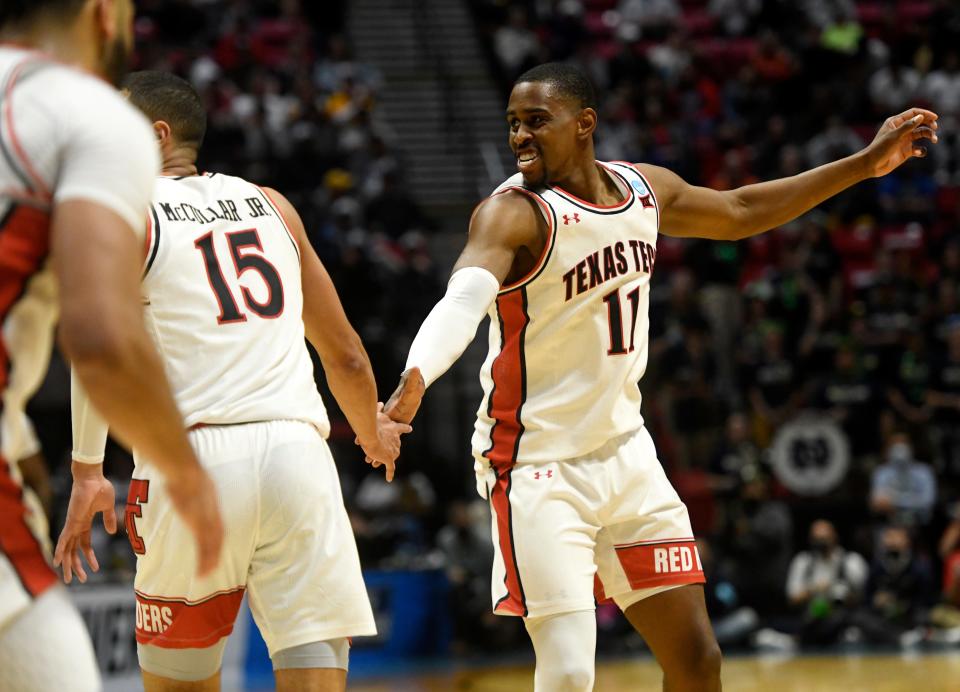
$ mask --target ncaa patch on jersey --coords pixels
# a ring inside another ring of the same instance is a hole
[[[638,196],[642,197],[650,194],[650,193],[646,185],[640,180],[634,178],[631,183]]]

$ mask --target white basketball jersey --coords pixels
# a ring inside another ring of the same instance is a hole
[[[519,173],[495,189],[494,195],[513,190],[533,198],[550,227],[548,242],[535,269],[519,282],[503,287],[490,311],[489,352],[480,374],[484,393],[473,438],[474,455],[500,468],[516,463],[565,460],[587,454],[614,437],[641,427],[639,381],[644,373],[648,355],[648,311],[650,280],[655,261],[659,214],[655,194],[642,173],[627,163],[599,163],[621,189],[624,201],[611,207],[597,207],[553,186],[535,190],[524,187]]]
[[[52,210],[60,203],[81,200],[109,209],[129,223],[132,232],[143,233],[143,221],[155,177],[159,169],[158,152],[149,122],[102,79],[58,62],[39,52],[9,45],[0,45],[0,411],[0,627],[58,580],[48,563],[45,523],[41,509],[23,492],[17,461],[36,447],[24,409],[47,371],[58,307],[58,286],[50,264]]]
[[[147,234],[147,256],[143,291],[147,325],[165,362],[168,377],[187,426],[202,424],[230,424],[281,419],[298,419],[314,424],[325,437],[330,432],[327,415],[314,380],[312,362],[305,344],[299,247],[277,208],[261,188],[242,179],[214,173],[179,178],[165,177],[158,179]]]

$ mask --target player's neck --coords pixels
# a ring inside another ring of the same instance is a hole
[[[161,175],[173,177],[195,176],[199,174],[196,164],[196,151],[185,148],[178,148],[164,154]]]
[[[608,201],[611,196],[621,197],[622,193],[610,176],[602,170],[593,157],[589,157],[583,164],[573,169],[564,179],[556,181],[554,184],[569,193],[587,202],[600,205]]]

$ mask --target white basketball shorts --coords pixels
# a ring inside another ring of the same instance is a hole
[[[377,633],[363,580],[356,546],[342,498],[337,471],[326,442],[311,424],[285,420],[237,425],[198,427],[189,436],[200,460],[217,485],[226,534],[220,565],[210,576],[197,578],[194,540],[167,500],[162,477],[152,465],[137,462],[127,502],[125,524],[138,561],[135,581],[137,642],[167,648],[203,648],[212,646],[231,632],[245,589],[254,618],[271,654],[298,645],[343,637],[371,635]]]
[[[494,613],[533,618],[594,608],[596,600],[614,599],[622,609],[645,597],[685,584],[703,583],[704,578],[687,510],[666,477],[648,433],[644,427],[613,440],[589,455],[559,462],[523,463],[499,469],[479,467],[478,488],[491,502],[495,552],[492,590]]]

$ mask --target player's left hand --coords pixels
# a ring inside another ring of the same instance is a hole
[[[54,567],[62,567],[64,583],[70,584],[74,573],[82,584],[88,580],[81,559],[81,552],[92,571],[99,571],[99,565],[91,545],[91,529],[94,516],[102,511],[104,527],[108,533],[115,534],[117,529],[117,518],[115,512],[115,492],[111,482],[102,475],[102,464],[85,464],[73,461],[73,483],[65,523],[57,544],[54,557]]]
[[[902,113],[892,116],[885,121],[872,142],[864,151],[867,157],[869,176],[880,177],[894,170],[910,158],[926,156],[926,143],[920,145],[920,140],[927,140],[931,143],[937,143],[938,115],[931,111],[920,108],[910,108]]]

